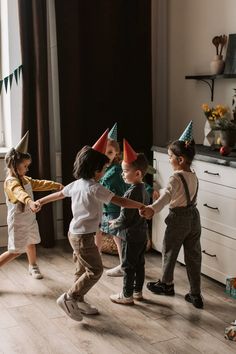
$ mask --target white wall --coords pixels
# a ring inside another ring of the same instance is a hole
[[[18,11],[18,0],[1,0],[1,47],[3,48],[1,54],[1,77],[3,78],[7,76],[22,64],[20,42]],[[2,102],[2,109],[0,113],[3,115],[5,137],[4,145],[8,148],[17,144],[21,136],[21,122],[20,118],[22,113],[22,76],[17,85],[14,78],[13,78],[11,91],[8,84],[7,94],[5,91],[5,87],[2,88],[1,98]]]
[[[209,65],[215,54],[215,48],[212,43],[212,38],[217,35],[225,34],[236,33],[236,0],[169,0],[168,9],[168,101],[169,138],[174,139],[178,138],[186,124],[192,119],[194,123],[194,136],[197,143],[203,143],[203,127],[205,123],[205,119],[201,109],[201,104],[204,103],[212,104],[210,98],[210,90],[206,84],[192,80],[185,80],[185,75],[210,74]],[[233,89],[236,85],[236,79],[221,79],[215,81],[215,86],[214,105],[218,103],[227,105],[231,108]]]

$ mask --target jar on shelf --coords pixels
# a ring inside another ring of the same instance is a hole
[[[210,68],[211,74],[216,75],[222,74],[224,70],[225,63],[222,55],[215,55],[214,59],[210,62]]]

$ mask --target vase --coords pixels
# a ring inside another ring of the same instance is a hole
[[[210,68],[211,74],[215,75],[222,74],[224,70],[225,63],[222,55],[216,55],[212,61],[210,63]]]
[[[204,138],[203,145],[206,146],[210,146],[214,145],[215,141],[215,133],[213,129],[212,129],[213,127],[211,123],[207,120],[206,121],[204,128]]]
[[[222,146],[227,147],[233,148],[236,142],[236,130],[221,130],[220,133],[220,138]]]

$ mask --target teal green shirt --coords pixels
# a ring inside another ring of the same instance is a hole
[[[126,191],[129,187],[124,181],[122,177],[122,169],[120,164],[113,164],[109,166],[108,167],[103,177],[100,181],[100,182],[103,186],[119,196],[123,196]],[[111,203],[107,204],[104,204],[103,211],[105,213],[109,213],[118,212],[120,211],[120,207]]]
[[[123,196],[128,189],[129,189],[130,185],[125,183],[122,177],[122,169],[120,164],[111,164],[106,170],[106,171],[103,177],[100,181],[100,182],[103,186],[111,191],[116,195],[121,196]],[[116,213],[120,211],[120,207],[114,204],[110,203],[108,204],[104,204],[103,211],[103,213]],[[145,188],[151,198],[153,190],[153,189],[149,184],[145,183]]]

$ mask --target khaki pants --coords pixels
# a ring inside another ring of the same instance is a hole
[[[75,281],[72,287],[68,290],[68,295],[78,300],[82,301],[84,296],[100,278],[103,272],[103,267],[101,257],[97,247],[94,241],[94,233],[80,235],[76,235],[69,233],[68,235],[70,243],[73,249],[74,257],[74,261],[76,264]]]

